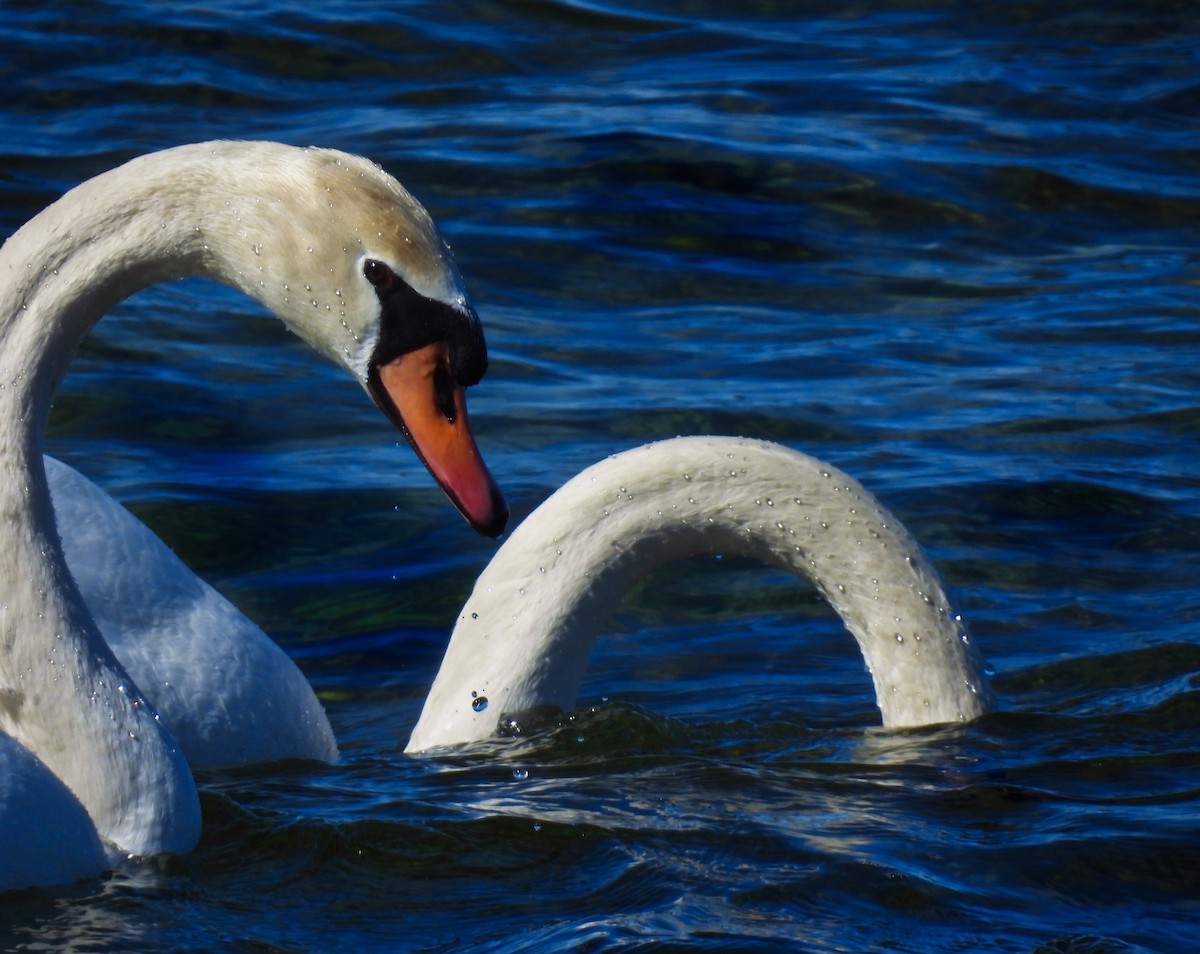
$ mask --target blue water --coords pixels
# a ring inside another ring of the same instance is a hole
[[[1200,10],[1186,0],[1107,2],[608,3],[547,0],[448,3],[6,2],[0,5],[0,235],[10,232],[71,185],[141,152],[210,137],[265,138],[338,147],[377,159],[427,203],[452,243],[487,332],[493,367],[471,395],[472,419],[485,456],[520,518],[572,474],[609,453],[675,433],[735,433],[781,441],[841,465],[880,495],[932,552],[996,669],[1002,712],[966,726],[884,733],[855,647],[817,597],[771,570],[702,558],[657,574],[629,597],[599,645],[577,715],[515,744],[422,761],[401,754],[459,606],[495,544],[472,535],[361,391],[237,294],[197,280],[151,289],[122,304],[87,340],[55,405],[51,448],[103,483],[289,650],[320,692],[343,748],[337,765],[291,764],[200,776],[206,834],[191,856],[123,869],[97,881],[0,900],[0,940],[11,949],[99,951],[593,951],[1192,952],[1200,913],[1200,293]]]

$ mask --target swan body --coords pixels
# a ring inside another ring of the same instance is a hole
[[[45,887],[74,881],[97,874],[110,864],[110,858],[87,811],[61,780],[30,752],[8,736],[0,735],[0,818],[26,819],[26,825],[2,825],[3,839],[0,891],[24,887]],[[37,823],[33,819],[52,823]]]
[[[28,834],[77,831],[83,811],[94,837],[64,865],[36,845],[0,863],[0,890],[97,872],[121,856],[190,851],[200,834],[197,790],[180,744],[134,678],[117,656],[101,633],[122,624],[105,616],[102,594],[80,592],[85,567],[70,565],[62,543],[42,452],[51,398],[81,338],[115,303],[149,284],[193,274],[212,278],[248,293],[322,354],[346,369],[404,434],[443,489],[476,530],[496,536],[503,528],[507,509],[470,436],[463,389],[479,381],[488,364],[482,331],[448,251],[427,213],[394,179],[366,160],[335,151],[259,143],[218,142],[179,147],[135,159],[76,187],[23,226],[0,249],[0,632],[0,757],[12,773],[0,790],[0,845],[31,844]],[[125,578],[161,582],[160,566]],[[157,565],[163,562],[163,550],[134,548]],[[236,655],[221,662],[236,668],[244,658]],[[152,679],[175,683],[175,670]]]
[[[482,573],[463,609],[406,751],[416,753],[493,736],[500,718],[542,706],[573,709],[593,642],[608,613],[632,583],[659,562],[698,552],[740,553],[779,566],[811,580],[839,614],[858,644],[872,677],[884,726],[896,727],[968,720],[992,710],[993,700],[985,661],[948,601],[937,572],[914,539],[856,480],[819,460],[768,442],[714,437],[672,439],[623,452],[589,468],[560,488],[515,530]]]
[[[67,565],[104,639],[170,729],[192,769],[229,767],[290,758],[333,760],[339,754],[331,726],[307,679],[282,649],[213,588],[193,573],[157,536],[105,492],[74,469],[52,457],[44,457],[48,480]]]

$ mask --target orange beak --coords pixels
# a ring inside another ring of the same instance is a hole
[[[508,519],[507,503],[484,463],[469,427],[464,389],[455,383],[450,372],[448,343],[438,342],[414,350],[378,367],[378,381],[392,408],[383,408],[401,428],[415,451],[439,485],[475,530],[490,537],[500,536]]]

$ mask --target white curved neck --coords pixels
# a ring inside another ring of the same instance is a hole
[[[273,192],[261,184],[269,170],[273,153],[287,149],[274,143],[228,143],[183,146],[138,158],[83,183],[40,213],[8,239],[0,253],[0,378],[7,395],[28,395],[42,415],[81,338],[114,304],[150,284],[196,274],[230,284],[265,302],[267,293],[238,264],[249,256],[256,232],[266,229],[267,203],[248,199],[257,190],[270,198]],[[22,430],[38,436],[44,423],[36,413],[25,418]]]
[[[246,160],[264,145],[231,143],[181,148],[135,160],[76,188],[25,225],[0,250],[0,517],[8,537],[0,561],[0,727],[40,757],[77,794],[104,837],[124,851],[137,854],[189,850],[199,835],[199,807],[189,769],[169,736],[98,634],[68,572],[55,526],[42,460],[43,437],[52,396],[82,336],[115,302],[154,282],[195,273],[254,291],[236,268],[235,247],[251,226],[226,198],[246,194]]]
[[[769,443],[721,438],[680,438],[631,450],[603,461],[568,482],[517,529],[480,576],[460,618],[407,750],[413,752],[485,738],[493,734],[500,716],[546,705],[572,709],[596,634],[629,585],[662,561],[698,552],[736,552],[784,567],[812,581],[838,612],[859,645],[873,678],[884,725],[905,726],[971,719],[991,709],[993,703],[985,663],[949,604],[936,570],[898,521],[852,478],[818,460]]]

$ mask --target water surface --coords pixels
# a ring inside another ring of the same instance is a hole
[[[237,294],[197,280],[151,289],[122,304],[86,341],[54,408],[51,448],[108,488],[288,649],[320,692],[342,745],[343,760],[201,776],[206,834],[194,854],[0,902],[0,934],[10,948],[142,951],[1003,951],[1192,951],[1200,907],[1200,528],[1197,240],[1200,221],[1200,19],[1187,2],[745,4],[516,2],[303,4],[7,3],[0,13],[0,232],[6,235],[73,184],[142,152],[206,138],[269,138],[343,148],[375,158],[427,203],[452,243],[487,332],[493,367],[470,401],[481,448],[520,518],[578,470],[612,452],[674,434],[727,433],[774,439],[839,464],[880,495],[933,554],[996,669],[1002,711],[970,725],[885,733],[852,642],[816,595],[771,570],[705,557],[657,574],[626,601],[598,648],[579,714],[522,740],[429,760],[401,754],[459,606],[495,544],[472,536],[361,391]]]

